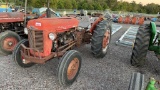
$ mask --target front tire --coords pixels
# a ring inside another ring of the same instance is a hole
[[[28,64],[23,63],[23,56],[21,56],[21,51],[20,53],[21,48],[21,44],[23,44],[28,47],[29,45],[29,44],[28,40],[24,39],[20,41],[16,46],[14,50],[12,55],[13,59],[16,63],[17,65],[21,67],[26,68],[30,67],[34,65],[34,63],[26,63]]]
[[[11,31],[6,31],[1,33],[0,34],[0,52],[5,55],[13,54],[12,53],[12,52],[14,49],[17,43],[21,40],[20,36],[16,33]]]
[[[148,25],[143,25],[141,26],[140,26],[138,31],[136,37],[132,52],[131,59],[131,65],[134,66],[143,66],[145,62],[148,49],[149,45],[150,37],[150,26]]]
[[[81,61],[82,59],[79,53],[80,52],[78,52],[75,50],[71,50],[67,52],[66,51],[66,55],[65,53],[61,59],[61,62],[59,63],[58,72],[58,77],[60,85],[65,86],[71,85],[76,79],[79,73],[81,66]]]
[[[102,58],[106,55],[108,48],[111,38],[111,26],[110,22],[107,22],[107,20],[105,20],[101,21],[101,22],[97,24],[96,28],[93,33],[93,35],[91,39],[91,48],[93,55],[97,58]]]

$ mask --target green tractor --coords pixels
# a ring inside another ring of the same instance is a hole
[[[145,24],[140,26],[138,31],[136,37],[133,47],[131,58],[131,65],[134,66],[143,66],[145,62],[148,49],[150,51],[154,51],[156,55],[158,58],[159,60],[160,58],[160,32],[159,32],[155,29],[159,26],[155,26],[157,25],[153,22],[150,22],[150,24]]]

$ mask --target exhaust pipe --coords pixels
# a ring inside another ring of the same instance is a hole
[[[50,2],[49,1],[51,0],[47,0],[47,7],[46,12],[47,18],[50,18],[51,16],[51,10],[49,8]]]
[[[25,0],[25,9],[24,22],[24,27],[26,27],[26,18],[27,6],[27,0]]]

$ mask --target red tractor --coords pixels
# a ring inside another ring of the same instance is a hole
[[[79,73],[81,65],[81,61],[82,59],[80,54],[78,51],[74,50],[74,47],[78,47],[84,43],[91,43],[91,50],[93,54],[96,58],[102,58],[106,55],[109,43],[110,43],[111,35],[111,21],[110,16],[106,15],[107,16],[101,17],[95,21],[89,31],[86,28],[82,27],[78,27],[79,21],[75,18],[68,17],[54,18],[44,18],[36,19],[28,21],[27,28],[26,32],[24,33],[28,34],[28,39],[24,39],[19,42],[16,46],[13,52],[13,58],[16,63],[20,66],[24,68],[30,67],[34,65],[35,64],[43,64],[49,60],[56,58],[61,57],[59,62],[58,69],[58,79],[61,85],[67,86],[68,85],[72,84],[75,80]]]

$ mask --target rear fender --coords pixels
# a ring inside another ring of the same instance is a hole
[[[156,31],[156,24],[153,22],[150,23],[151,36],[150,41],[150,45],[154,44],[153,43],[153,41],[157,32]]]
[[[90,29],[90,31],[93,35],[93,32],[96,27],[96,25],[104,19],[103,17],[99,17],[92,25]]]

